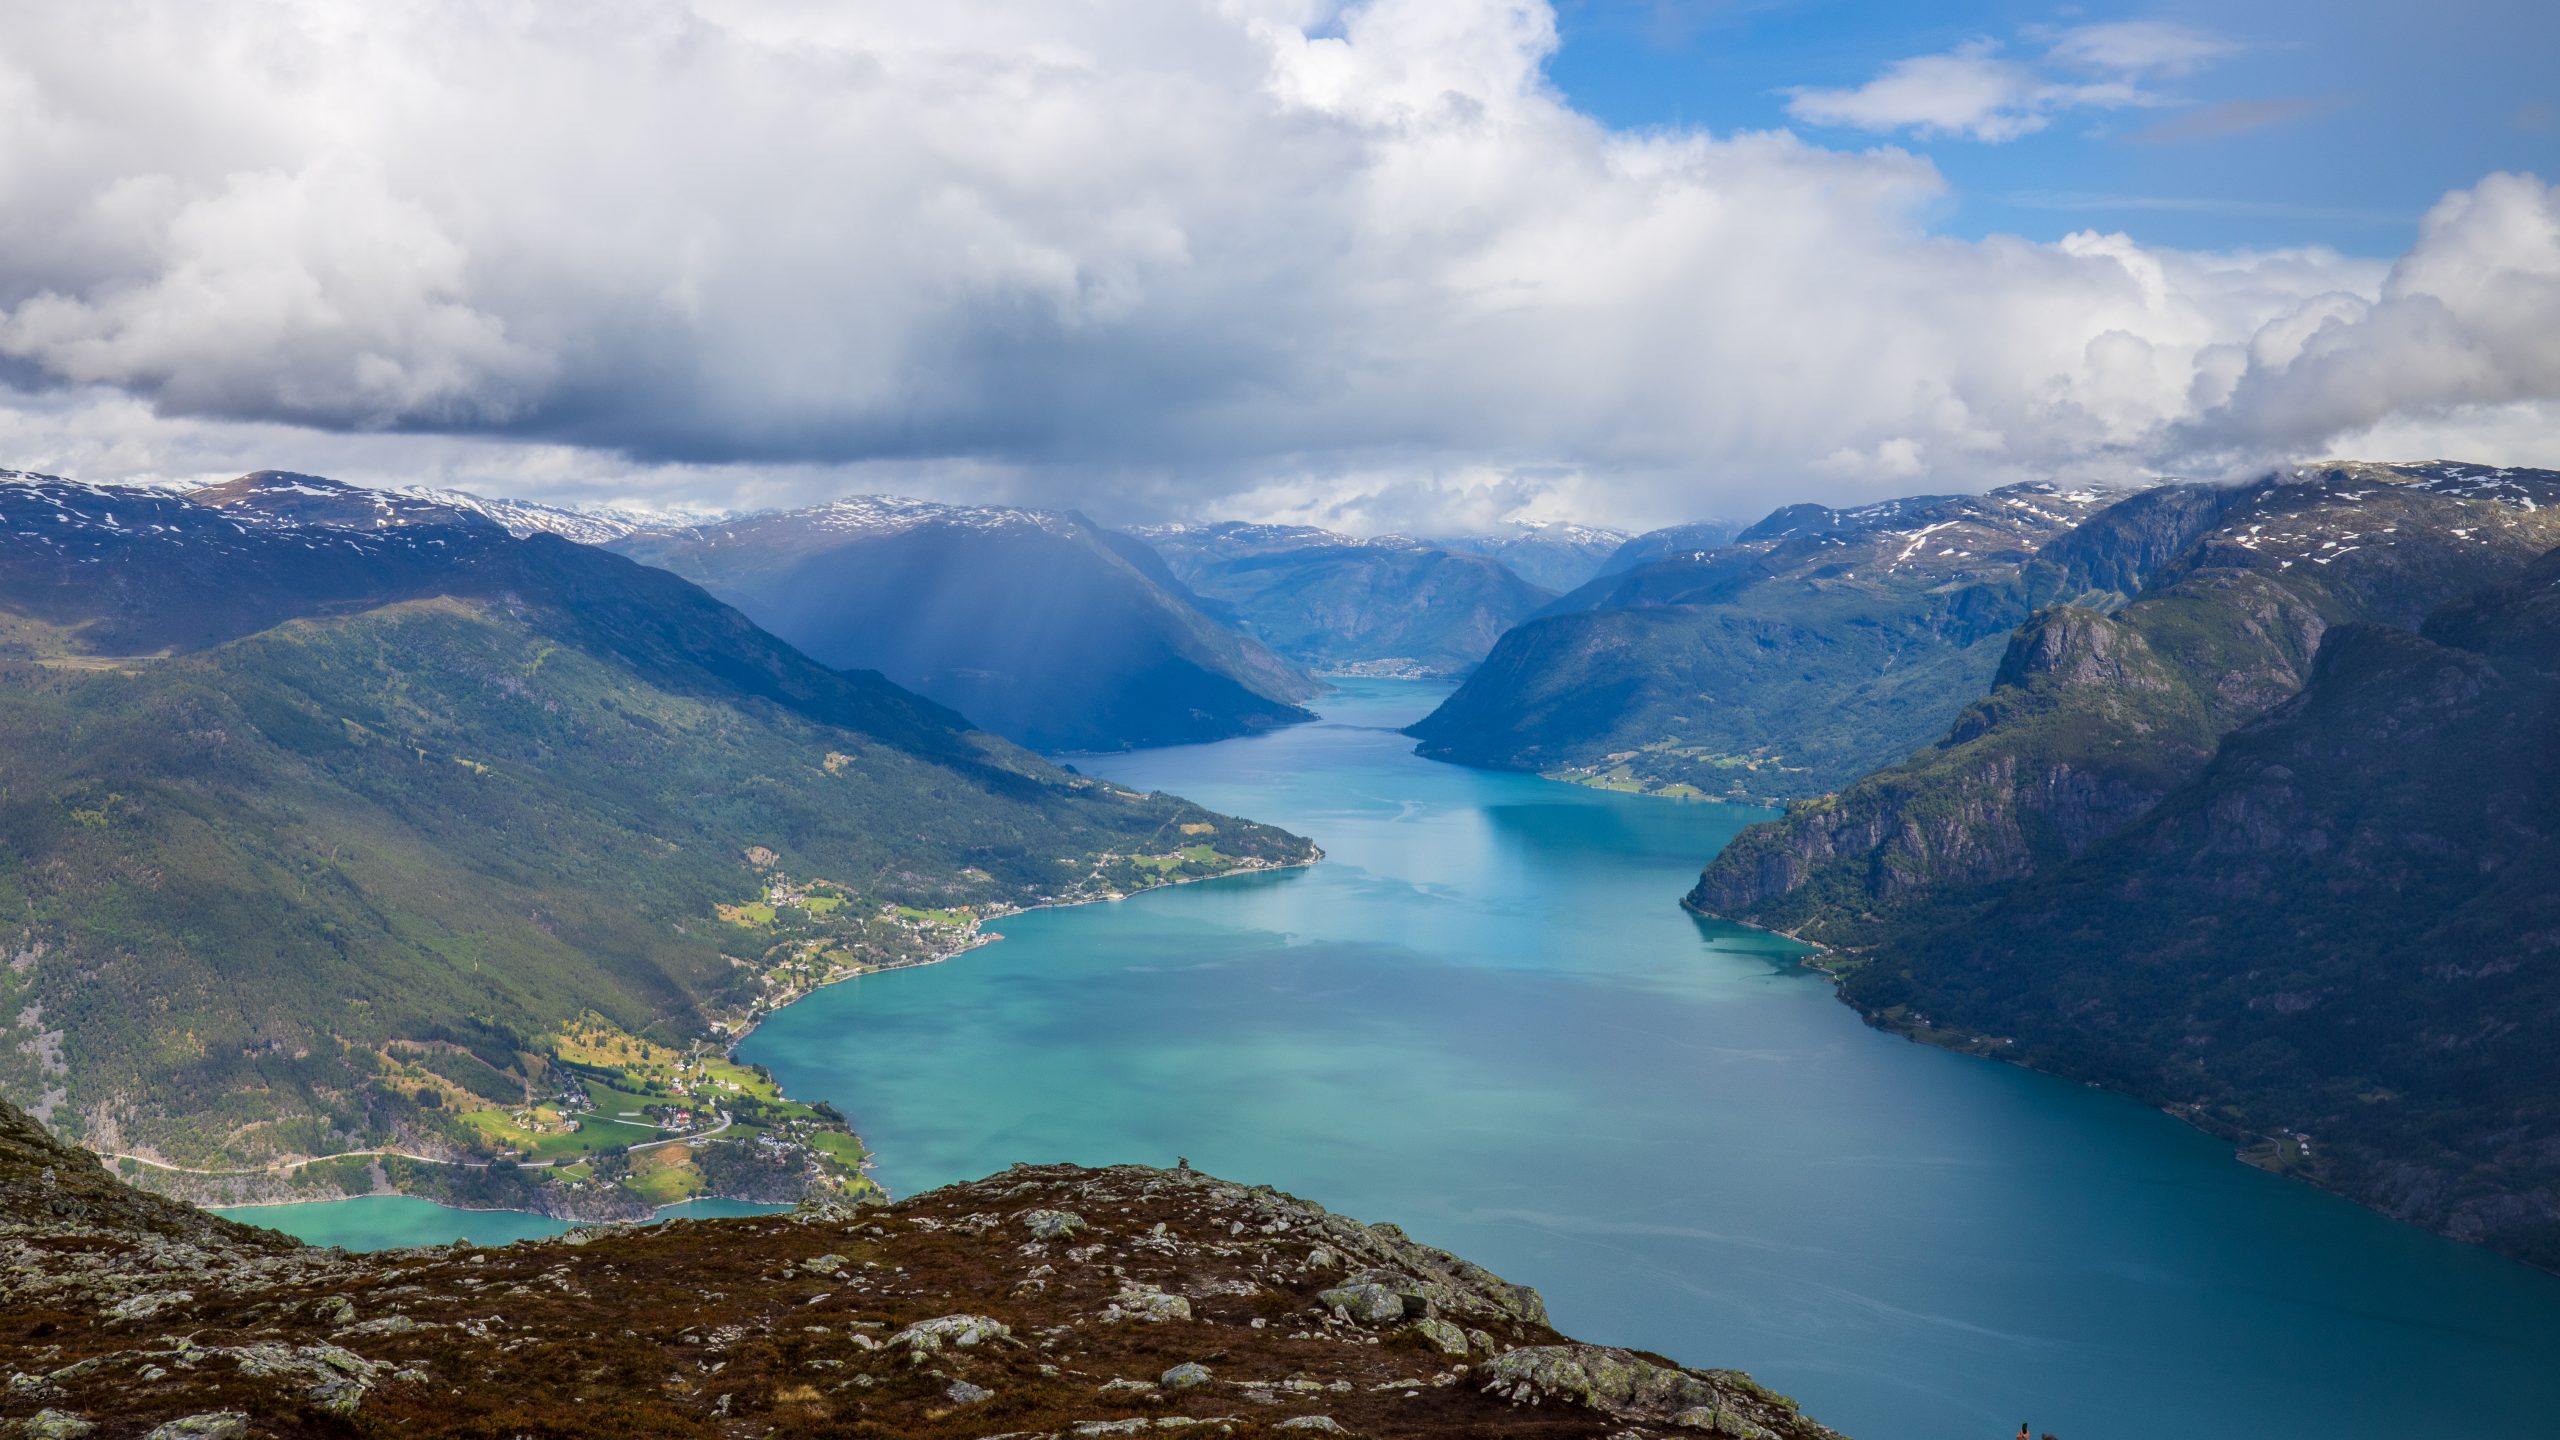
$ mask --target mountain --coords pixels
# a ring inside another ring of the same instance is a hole
[[[2298,693],[2329,627],[2362,622],[2413,630],[2435,606],[2515,576],[2560,540],[2560,474],[2447,465],[2393,466],[2342,464],[2275,474],[2241,486],[2168,485],[2130,498],[2047,551],[2055,587],[2099,593],[2117,583],[2139,592],[2120,608],[2067,603],[2042,610],[2008,639],[1992,683],[1938,741],[1773,825],[1747,830],[1711,864],[1694,899],[1702,908],[1844,944],[1863,944],[1903,912],[1961,910],[1988,892],[2076,853],[2146,812],[2202,768],[2223,736]]]
[[[654,511],[592,506],[564,507],[514,499],[492,498],[465,491],[418,486],[400,487],[397,494],[452,510],[478,515],[500,525],[519,538],[543,532],[580,543],[604,545],[640,530],[666,527],[672,524],[697,523],[726,516],[686,516]]]
[[[1630,537],[1609,555],[1592,578],[1599,578],[1622,573],[1667,560],[1690,557],[1732,542],[1747,526],[1738,521],[1714,520],[1687,523],[1646,532]]]
[[[1216,739],[1313,718],[1298,704],[1318,691],[1316,684],[1254,640],[1213,618],[1148,560],[1142,547],[1072,514],[948,505],[875,497],[681,528],[635,532],[612,543],[614,551],[692,579],[825,664],[874,669],[1020,742],[1046,749],[1115,749]]]
[[[1630,538],[1625,532],[1561,521],[1515,523],[1496,533],[1426,538],[1424,544],[1456,554],[1479,555],[1495,559],[1534,586],[1559,593],[1571,590],[1594,577],[1611,556]]]
[[[2221,491],[2182,486],[2210,519],[2132,603],[2110,615],[2065,605],[2039,614],[2014,638],[1995,686],[1934,748],[1736,839],[1703,873],[1692,907],[1807,935],[1838,948],[1845,996],[1885,1024],[2141,1094],[2213,1130],[2260,1143],[2254,1156],[2436,1229],[2560,1266],[2560,1095],[2552,939],[2560,892],[2551,839],[2560,826],[2560,557],[2560,473],[2433,465],[2324,465]]]
[[[832,977],[953,954],[991,917],[1028,905],[1113,896],[1171,879],[1312,858],[1295,836],[1062,772],[875,674],[826,669],[679,577],[546,534],[519,539],[487,519],[306,477],[264,473],[193,494],[28,477],[0,490],[0,893],[12,918],[0,975],[0,1090],[93,1145],[152,1161],[154,1182],[234,1199],[334,1193],[378,1184],[588,1214],[630,1213],[689,1192],[794,1194],[809,1185],[855,1184],[859,1151],[836,1116],[788,1101],[719,1044],[765,1010]],[[660,1144],[717,1125],[727,1142]],[[481,1169],[452,1163],[510,1155],[529,1162]]]
[[[1553,598],[1494,559],[1447,550],[1396,535],[1361,540],[1312,527],[1227,522],[1149,526],[1132,532],[1157,550],[1180,581],[1281,655],[1324,673],[1460,674],[1483,658],[1503,632]]]
[[[1551,1328],[1541,1297],[1461,1258],[1279,1193],[1180,1170],[1027,1166],[884,1206],[810,1208],[791,1215],[603,1229],[491,1249],[451,1246],[355,1255],[310,1247],[135,1191],[0,1103],[0,1368],[10,1372],[0,1423],[22,1436],[345,1437],[844,1435],[954,1440],[991,1434],[1100,1436],[1143,1432],[1580,1437],[1687,1432],[1777,1440],[1839,1440],[1789,1401],[1734,1371],[1685,1369],[1654,1355],[1575,1343]]]
[[[1719,548],[1688,552],[1591,581],[1507,634],[1458,692],[1411,730],[1429,757],[1658,793],[1761,798],[1821,794],[1924,743],[1990,681],[2008,633],[2065,579],[2030,562],[2116,496],[2034,482],[1975,496],[1920,497],[1839,511],[1809,504],[1780,510]]]
[[[421,486],[386,488],[360,487],[322,477],[279,471],[258,471],[227,482],[190,488],[182,493],[199,503],[257,518],[331,524],[345,528],[383,528],[412,523],[455,523],[466,516],[490,522],[520,538],[542,532],[580,543],[604,544],[641,529],[663,527],[681,518],[663,514],[606,508],[569,508],[511,499],[494,499],[463,491]]]

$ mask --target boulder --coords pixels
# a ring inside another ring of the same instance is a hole
[[[1086,1228],[1087,1224],[1083,1217],[1073,1212],[1053,1209],[1032,1209],[1018,1217],[1036,1240],[1045,1241],[1066,1238]]]
[[[891,1335],[885,1343],[889,1346],[905,1346],[915,1355],[937,1354],[947,1345],[957,1348],[968,1348],[989,1340],[1008,1338],[1012,1332],[1004,1323],[985,1316],[970,1314],[952,1314],[914,1323]]]
[[[1470,1345],[1468,1333],[1450,1322],[1434,1317],[1425,1317],[1415,1322],[1410,1329],[1445,1354],[1462,1357],[1469,1353]]]
[[[246,1440],[250,1433],[248,1416],[243,1412],[225,1411],[199,1414],[172,1420],[157,1426],[148,1433],[146,1440]]]
[[[1188,1298],[1170,1294],[1153,1286],[1130,1284],[1115,1296],[1103,1316],[1108,1321],[1132,1320],[1149,1323],[1162,1323],[1175,1320],[1189,1321],[1194,1317]]]
[[[1321,1291],[1316,1298],[1321,1304],[1343,1310],[1357,1323],[1378,1324],[1402,1319],[1407,1311],[1404,1298],[1385,1285],[1374,1281],[1362,1281]]]

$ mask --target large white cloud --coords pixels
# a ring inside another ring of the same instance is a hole
[[[1596,518],[1645,523],[1807,492],[1841,496],[2050,473],[2117,473],[2318,448],[2339,435],[2498,405],[2499,434],[2553,396],[2551,327],[2492,323],[2536,271],[2532,180],[2501,178],[2451,202],[2397,269],[2314,250],[2223,256],[2169,252],[2119,236],[1955,241],[1924,228],[1942,177],[1908,152],[1827,150],[1787,134],[1613,133],[1574,111],[1542,78],[1556,26],[1544,0],[1153,0],[802,5],[769,0],[234,0],[0,0],[0,403],[0,462],[103,474],[198,473],[272,463],[548,493],[771,502],[858,486],[1022,495],[1118,513],[1248,506],[1416,524],[1415,507],[1573,504]],[[2142,31],[2085,36],[2066,61],[2165,75],[2202,57]],[[2460,344],[2410,318],[2431,295],[2455,318]]]

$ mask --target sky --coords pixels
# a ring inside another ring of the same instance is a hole
[[[934,5],[722,0],[0,0],[0,469],[168,481],[276,468],[567,502],[751,509],[874,491],[1079,508],[1111,522],[1231,516],[1440,533],[1527,518],[1642,526],[2014,481],[2234,476],[2321,455],[2560,464],[2560,8],[2522,4],[1897,5],[1841,0],[940,0]]]

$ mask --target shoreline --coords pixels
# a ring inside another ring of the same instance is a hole
[[[558,1221],[571,1227],[654,1222],[576,1220],[502,1206],[455,1205],[428,1197],[394,1190],[313,1199],[249,1201],[206,1208],[216,1213],[250,1209],[288,1208],[307,1205],[347,1203],[372,1200],[415,1199],[442,1209],[469,1214],[513,1214]],[[776,1203],[705,1195],[654,1207],[654,1213],[662,1215],[667,1210],[709,1199],[721,1199],[732,1203],[776,1206],[776,1214],[794,1207]]]
[[[863,978],[938,965],[999,942],[1003,934],[974,931],[970,942],[942,955],[883,967],[833,979],[754,1011],[751,1021],[730,1040],[723,1053],[734,1061],[736,1049],[755,1033],[766,1019],[829,988]],[[1122,895],[1075,900],[1050,900],[1012,910],[980,924],[1041,910],[1075,908],[1123,901],[1184,885],[1230,880],[1242,876],[1313,868],[1327,857],[1322,847],[1309,841],[1311,854],[1304,860],[1245,867],[1215,875],[1169,878]],[[870,1147],[865,1143],[863,1171],[872,1169]],[[883,1197],[891,1196],[886,1187],[873,1184]],[[859,1137],[848,1122],[847,1131]]]
[[[1168,878],[1119,895],[1046,900],[977,921],[966,942],[943,953],[844,974],[787,995],[758,997],[732,1034],[713,1032],[724,1058],[735,1060],[737,1049],[773,1015],[824,990],[858,979],[944,963],[1001,941],[1005,936],[984,927],[1013,915],[1123,901],[1178,886],[1227,880],[1240,876],[1311,868],[1328,857],[1313,841],[1307,859],[1242,867],[1217,874]],[[114,1161],[127,1160],[165,1175],[202,1177],[207,1180],[282,1177],[314,1165],[355,1158],[394,1159],[483,1171],[505,1162],[434,1157],[384,1150],[299,1158],[274,1167],[219,1171],[195,1170],[134,1154],[91,1151],[112,1169]],[[638,1222],[605,1218],[580,1218],[504,1205],[454,1205],[433,1196],[397,1186],[392,1189],[288,1199],[258,1199],[218,1202],[189,1199],[205,1208],[225,1211],[392,1198],[416,1199],[461,1213],[518,1214],[559,1221],[570,1226]],[[652,1214],[701,1199],[750,1204],[781,1203],[713,1191],[652,1208]],[[721,1131],[668,1138],[650,1144],[666,1145],[713,1138]],[[872,1169],[866,1144],[862,1172]],[[518,1169],[543,1168],[518,1160]],[[845,1133],[861,1138],[847,1123]],[[776,1081],[776,1093],[789,1098]],[[887,1190],[873,1185],[884,1198]]]
[[[1117,896],[1049,900],[1022,906],[978,922],[968,942],[943,954],[889,964],[831,978],[785,997],[754,1006],[735,1034],[723,1047],[724,1056],[735,1060],[735,1051],[770,1017],[827,989],[864,978],[942,964],[1003,940],[1002,932],[987,932],[982,927],[1013,916],[1054,909],[1070,909],[1125,901],[1154,892],[1191,884],[1211,883],[1249,875],[1311,868],[1327,858],[1323,849],[1311,843],[1312,854],[1307,860],[1243,867],[1214,875],[1169,878]]]
[[[1829,981],[1835,1000],[1856,1014],[1868,1028],[1949,1053],[2005,1065],[2064,1084],[2077,1084],[2123,1098],[2234,1148],[2228,1157],[2233,1163],[2311,1188],[2392,1222],[2458,1244],[2483,1251],[2537,1273],[2560,1276],[2560,1267],[2545,1266],[2398,1215],[2322,1179],[2316,1167],[2282,1168],[2258,1164],[2246,1158],[2245,1152],[2258,1146],[2282,1143],[2280,1137],[2234,1127],[2221,1128],[2205,1123],[2196,1113],[2154,1100],[2119,1086],[2073,1077],[2014,1055],[2003,1055],[1987,1047],[2002,1038],[1933,1026],[1925,1030],[1900,1026],[1856,1004],[1845,993],[1842,974],[1821,959],[1837,953],[1834,948],[1796,934],[1709,912],[1690,904],[1684,894],[1679,907],[1696,916],[1783,938],[1811,948],[1794,962]]]

